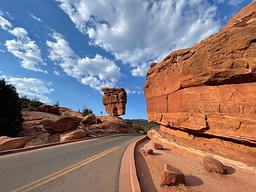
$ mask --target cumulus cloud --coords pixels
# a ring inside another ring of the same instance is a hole
[[[145,63],[138,65],[133,69],[132,70],[131,72],[133,76],[145,76],[147,72],[148,68],[148,65]]]
[[[46,65],[44,62],[42,58],[41,51],[35,41],[31,40],[28,35],[28,33],[24,28],[18,27],[13,27],[13,25],[6,19],[1,15],[0,16],[0,25],[3,30],[8,31],[8,32],[16,37],[16,39],[8,40],[6,40],[5,45],[8,51],[11,53],[20,60],[21,66],[23,68],[37,72],[43,72],[47,73],[48,72],[44,70],[43,71],[42,66]]]
[[[81,57],[76,54],[71,48],[68,42],[64,38],[61,34],[57,33],[53,33],[52,37],[54,41],[48,41],[46,42],[50,52],[49,57],[53,62],[58,62],[60,66],[66,74],[73,77],[77,79],[82,83],[98,90],[105,86],[111,87],[115,85],[121,76],[120,68],[112,61],[98,54],[91,58],[89,57]]]
[[[98,0],[77,0],[73,1],[67,0],[56,0],[59,4],[60,8],[67,14],[78,29],[84,34],[88,35],[91,40],[92,44],[96,45],[113,54],[119,60],[130,65],[132,69],[131,73],[136,76],[140,76],[145,74],[145,63],[153,60],[158,61],[164,58],[171,50],[182,48],[189,47],[218,30],[220,26],[215,20],[216,12],[216,7],[203,0],[164,0],[160,1],[148,0],[104,1]]]
[[[14,85],[20,97],[21,96],[26,96],[31,99],[35,99],[36,98],[45,103],[52,103],[52,102],[48,95],[55,89],[51,88],[51,83],[47,83],[42,80],[35,78],[20,77],[6,76],[2,75],[4,76],[0,76],[1,80],[3,77],[6,81],[6,82],[11,84]]]

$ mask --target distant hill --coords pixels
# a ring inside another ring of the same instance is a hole
[[[127,119],[127,122],[128,120],[131,124],[132,122],[132,126],[136,131],[141,132],[144,134],[146,134],[148,130],[149,132],[149,130],[154,127],[158,127],[160,126],[156,123],[150,123],[145,119]]]

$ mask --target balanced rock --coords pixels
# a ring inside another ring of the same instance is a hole
[[[41,122],[43,126],[44,130],[45,128],[49,133],[62,132],[68,131],[74,129],[79,125],[82,120],[81,118],[73,116],[69,116],[65,117],[61,117],[57,120],[56,121],[48,120],[44,120]]]
[[[207,156],[203,158],[203,163],[202,161],[203,166],[207,172],[213,173],[224,174],[225,174],[227,170],[226,171],[226,166],[224,166],[221,162],[210,156]]]
[[[0,139],[0,151],[7,150],[15,149],[24,147],[31,139],[27,137],[19,137],[13,138],[5,136],[1,136]]]
[[[60,140],[61,142],[70,141],[78,139],[85,138],[87,136],[85,130],[81,129],[76,129],[78,130],[75,130],[71,132],[60,135]]]
[[[185,176],[184,176],[183,172],[176,168],[170,165],[166,164],[164,166],[164,170],[160,176],[159,181],[160,179],[160,184],[161,186],[165,185],[170,186],[181,184],[186,184],[185,180]]]
[[[102,88],[102,90],[104,94],[103,99],[103,103],[105,107],[106,112],[111,116],[120,116],[125,114],[126,105],[127,101],[127,96],[126,92],[124,88]]]
[[[170,128],[197,133],[235,140],[246,143],[256,144],[256,58],[256,2],[253,2],[231,19],[221,31],[211,36],[190,48],[175,51],[168,55],[164,60],[150,68],[147,74],[144,90],[147,105],[148,119],[151,122],[155,122],[163,126]]]

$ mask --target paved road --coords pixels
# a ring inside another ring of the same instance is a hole
[[[127,145],[133,140],[139,136],[137,135],[118,135],[114,136],[111,136],[73,143],[26,152],[8,155],[4,156],[0,156],[0,192],[23,192],[27,191],[42,192],[114,192],[118,191],[118,181],[119,171],[122,155]]]

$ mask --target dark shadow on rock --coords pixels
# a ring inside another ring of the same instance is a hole
[[[225,174],[231,174],[235,173],[235,169],[233,167],[229,166],[225,166],[226,168]]]
[[[185,178],[187,187],[188,186],[197,186],[205,184],[204,183],[201,179],[195,176],[191,175],[186,175]]]

